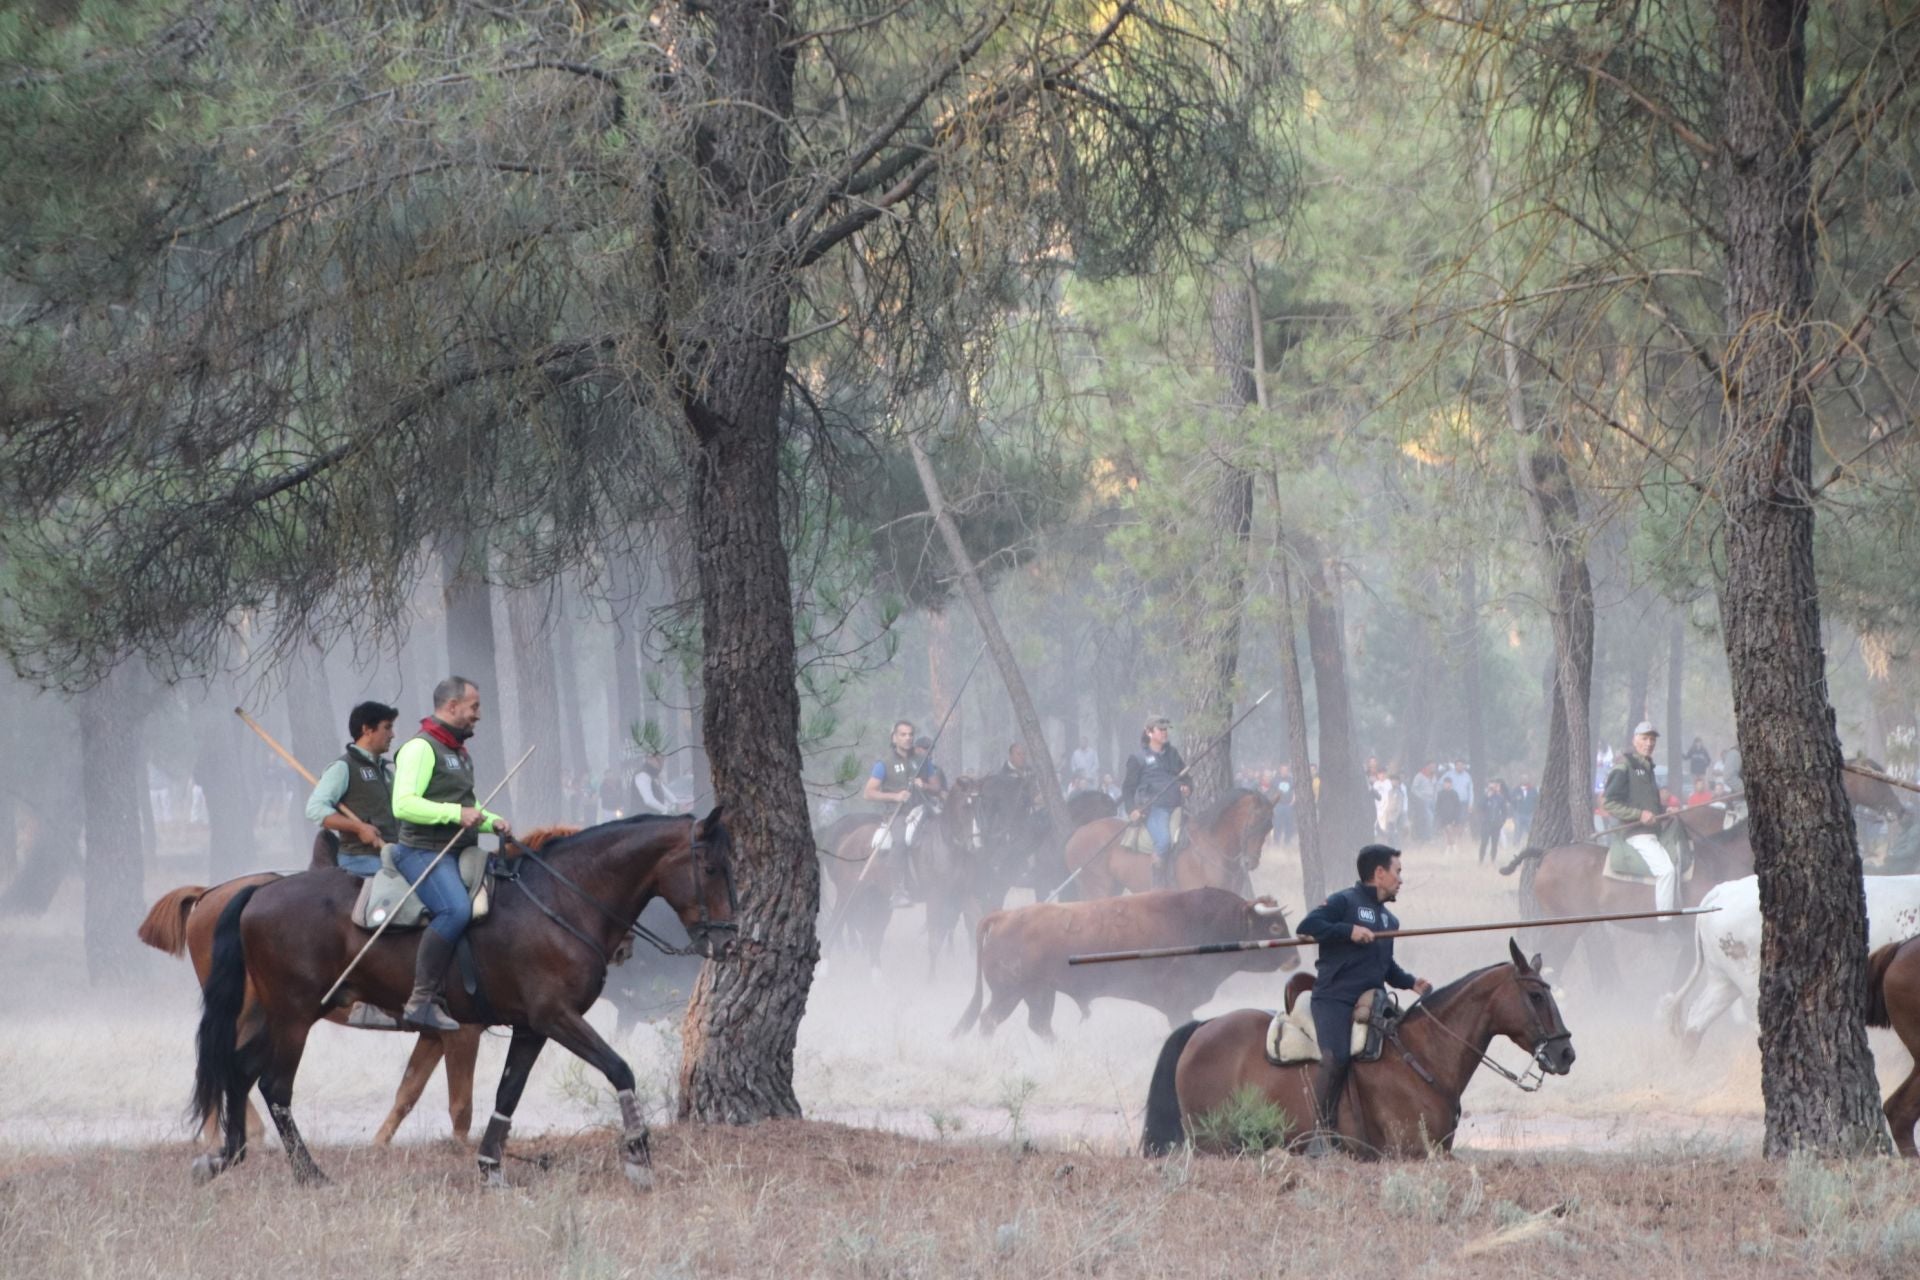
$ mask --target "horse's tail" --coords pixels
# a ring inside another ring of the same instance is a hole
[[[186,921],[194,906],[208,891],[206,887],[189,885],[176,888],[157,900],[136,931],[140,941],[155,949],[176,957],[183,955],[187,947]]]
[[[1502,876],[1510,875],[1524,863],[1532,862],[1536,864],[1546,851],[1540,846],[1526,846],[1504,866],[1499,869]]]
[[[246,991],[246,972],[244,948],[240,932],[240,916],[260,885],[250,885],[239,891],[223,910],[216,925],[210,969],[203,989],[203,1008],[197,1034],[197,1062],[191,1116],[200,1125],[211,1118],[224,1122],[226,1102],[239,1069],[237,1026]]]
[[[981,919],[976,929],[976,981],[971,1001],[950,1034],[950,1038],[956,1038],[973,1029],[977,1022],[982,1009],[984,981],[983,976],[984,952],[990,930],[999,913],[994,911]]]
[[[1873,952],[1868,959],[1868,1002],[1865,1014],[1865,1022],[1868,1027],[1887,1028],[1892,1025],[1884,991],[1885,974],[1903,945],[1900,941],[1884,945]]]
[[[1166,1155],[1185,1141],[1183,1119],[1175,1085],[1177,1065],[1191,1037],[1204,1024],[1204,1020],[1195,1020],[1180,1027],[1171,1033],[1163,1045],[1149,1087],[1141,1144],[1142,1156],[1151,1157]]]

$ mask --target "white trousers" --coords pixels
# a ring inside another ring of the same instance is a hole
[[[1649,871],[1655,878],[1655,910],[1670,910],[1677,906],[1678,871],[1670,854],[1654,835],[1642,833],[1628,837],[1627,843],[1640,854]]]

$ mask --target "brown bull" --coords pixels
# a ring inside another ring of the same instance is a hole
[[[977,926],[976,985],[971,1002],[952,1034],[958,1036],[978,1024],[988,1035],[1024,1001],[1032,1031],[1049,1040],[1055,996],[1065,994],[1078,1004],[1084,1019],[1095,997],[1133,1000],[1159,1009],[1173,1026],[1181,1025],[1233,972],[1289,970],[1299,966],[1295,950],[1287,948],[1098,965],[1068,966],[1067,956],[1077,953],[1292,936],[1283,909],[1269,898],[1250,900],[1224,889],[1210,887],[1181,891],[1159,891],[1075,903],[1043,903],[990,913]],[[982,1015],[983,989],[992,984],[992,1002]]]

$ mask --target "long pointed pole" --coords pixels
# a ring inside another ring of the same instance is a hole
[[[301,762],[279,743],[242,707],[235,707],[235,714],[276,754],[311,786],[318,786],[318,780]],[[333,807],[335,811],[355,821],[363,821],[343,803],[336,802]]]
[[[335,994],[371,948],[379,939],[403,905],[414,896],[419,887],[466,830],[467,823],[462,823],[459,828],[416,879],[410,884],[407,892],[382,922],[324,995],[321,1004],[323,1008],[329,1004]],[[535,746],[530,746],[506,773],[499,782],[475,808],[482,811],[500,791],[534,752]]]
[[[1720,907],[1694,907],[1655,911],[1499,922],[1479,924],[1377,931],[1372,935],[1375,939],[1441,935],[1476,932],[1701,915],[1719,911]],[[1238,952],[1320,945],[1317,939],[1298,937],[1289,939],[1245,940],[1068,956],[1068,964],[1075,965]]]
[[[1149,803],[1149,809],[1178,785],[1181,779],[1186,778],[1192,767],[1223,743],[1229,741],[1233,730],[1261,706],[1274,691],[1270,688],[1260,696],[1216,738],[1187,764],[1176,778],[1161,788]],[[1057,901],[1059,895],[1072,885],[1084,868],[1105,853],[1131,828],[1140,824],[1129,820],[1077,867],[1042,901],[1050,903]]]

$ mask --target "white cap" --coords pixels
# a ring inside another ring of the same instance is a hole
[[[1634,736],[1648,734],[1659,737],[1659,731],[1651,721],[1643,720],[1636,725],[1633,731]]]

